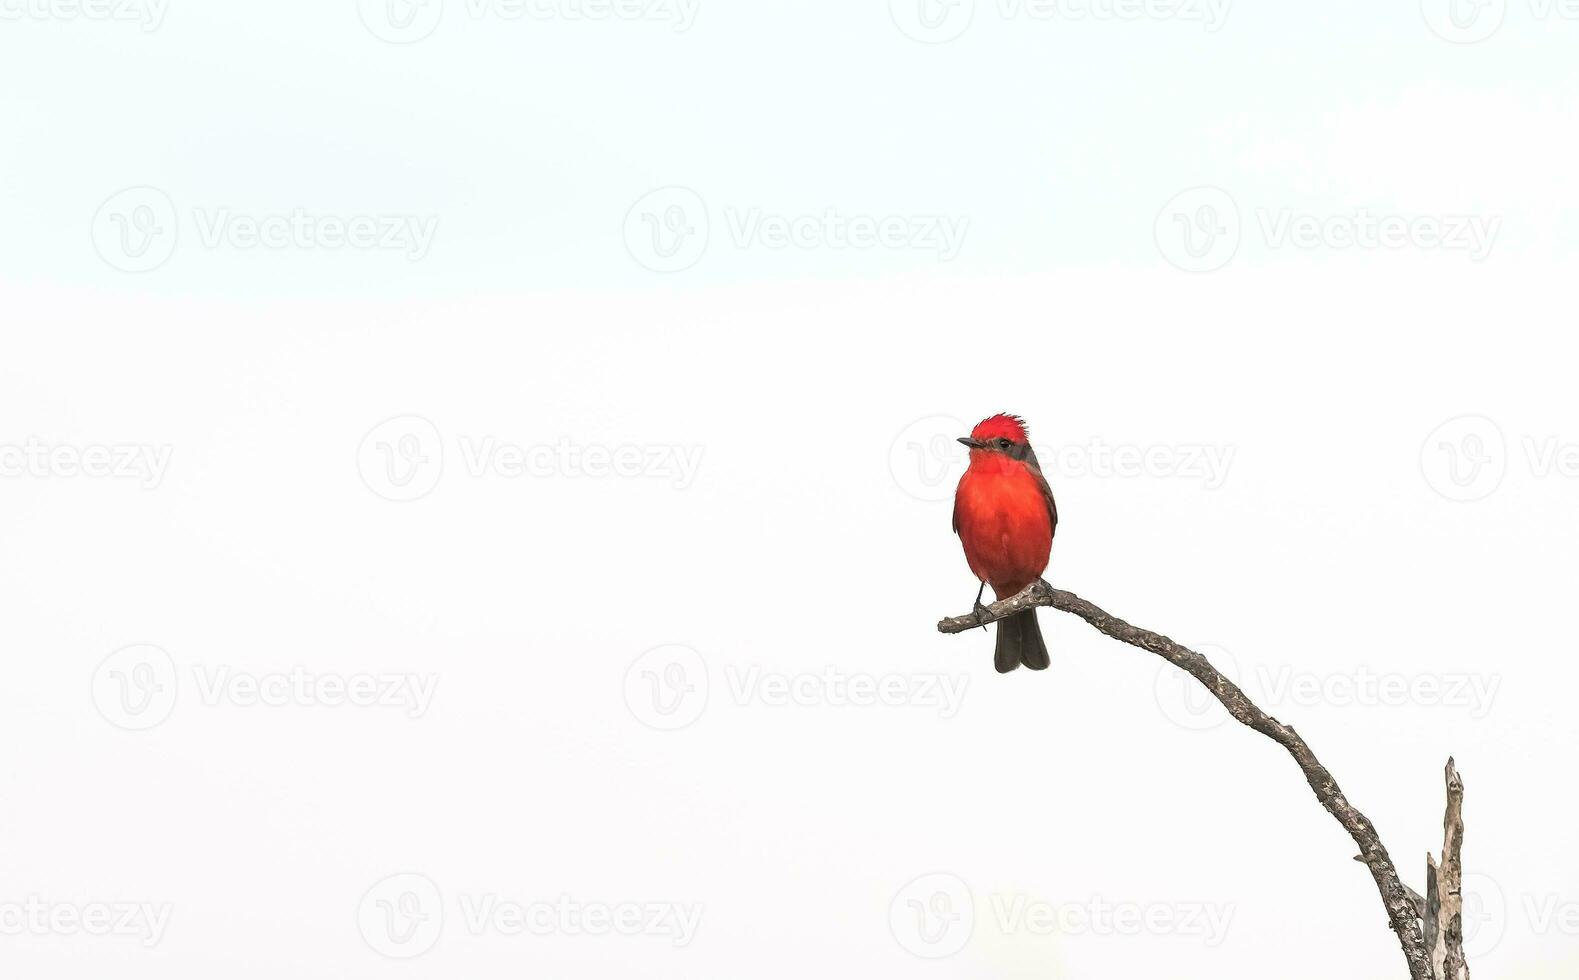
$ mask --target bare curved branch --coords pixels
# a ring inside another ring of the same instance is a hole
[[[1358,858],[1370,871],[1381,896],[1392,930],[1396,933],[1408,963],[1411,980],[1432,980],[1431,953],[1427,946],[1414,894],[1405,886],[1370,820],[1347,800],[1336,781],[1293,728],[1278,721],[1256,706],[1238,686],[1216,670],[1206,658],[1162,635],[1133,626],[1072,593],[1053,588],[1041,580],[1016,595],[988,606],[981,615],[969,614],[946,618],[937,623],[941,633],[960,633],[1040,605],[1077,615],[1105,635],[1157,655],[1195,677],[1239,722],[1281,744],[1295,760],[1321,804],[1343,826],[1361,850]]]

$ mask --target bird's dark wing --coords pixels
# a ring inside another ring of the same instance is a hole
[[[1058,519],[1056,503],[1049,485],[1042,472],[1037,459],[1033,450],[1027,444],[1024,461],[1028,469],[1038,482],[1048,510],[1052,532],[1056,533]]]

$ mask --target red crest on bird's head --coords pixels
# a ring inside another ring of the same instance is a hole
[[[1028,431],[1022,419],[1014,415],[1001,413],[983,420],[972,430],[971,437],[983,443],[1000,438],[1006,438],[1018,443],[1028,443]]]

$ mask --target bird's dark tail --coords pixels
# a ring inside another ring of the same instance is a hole
[[[1050,665],[1050,658],[1041,634],[1034,608],[998,621],[996,638],[995,667],[999,673],[1008,673],[1023,664],[1033,670],[1044,670]]]

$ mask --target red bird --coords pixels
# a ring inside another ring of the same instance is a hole
[[[952,526],[960,537],[969,567],[982,583],[974,605],[979,616],[982,611],[981,594],[989,584],[999,599],[1009,598],[1040,579],[1048,564],[1052,540],[1058,520],[1055,501],[1030,444],[1024,422],[1016,416],[1001,414],[982,420],[968,436],[957,440],[970,448],[970,465],[958,484]],[[1034,670],[1046,669],[1050,662],[1033,608],[999,621],[996,639],[995,666],[1000,674],[1016,669],[1021,663]]]

